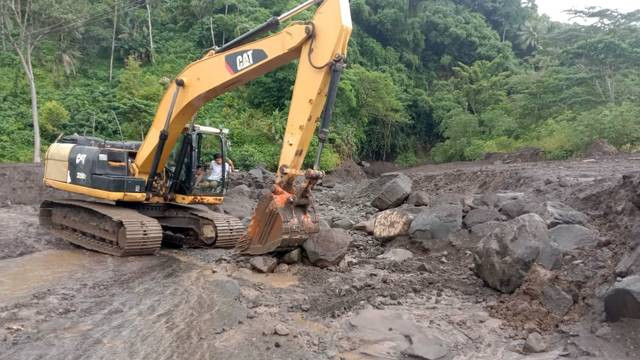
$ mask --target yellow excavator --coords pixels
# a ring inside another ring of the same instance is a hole
[[[297,247],[320,228],[313,204],[311,190],[324,173],[317,169],[322,149],[327,138],[331,115],[352,29],[349,0],[308,0],[283,14],[273,18],[219,48],[210,49],[203,57],[187,66],[168,87],[158,107],[152,124],[143,142],[113,141],[78,135],[62,137],[48,148],[45,158],[44,184],[66,192],[84,195],[98,200],[46,200],[40,206],[40,223],[57,235],[82,247],[118,256],[153,254],[164,242],[197,247],[235,247],[247,254],[261,254]],[[215,97],[298,59],[297,73],[274,187],[271,192],[260,199],[246,231],[238,219],[211,210],[204,205],[221,204],[228,182],[227,147],[228,130],[196,125],[193,120],[199,108]],[[302,170],[303,163],[318,123],[319,146],[313,169]],[[261,38],[265,33],[278,29],[281,24],[317,4],[317,9],[311,21],[293,21],[275,34]],[[220,177],[202,179],[203,168],[214,167],[213,152],[216,156]],[[303,175],[305,181],[295,181]]]

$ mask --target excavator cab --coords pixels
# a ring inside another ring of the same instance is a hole
[[[196,125],[190,125],[184,129],[178,144],[172,152],[166,168],[169,180],[168,185],[174,195],[195,196],[214,196],[218,197],[222,196],[228,187],[229,174],[231,170],[227,160],[228,146],[228,141],[226,137],[229,133],[228,129],[220,129],[212,127]]]

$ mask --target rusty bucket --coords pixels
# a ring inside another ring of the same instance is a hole
[[[239,243],[237,247],[242,253],[254,255],[264,254],[276,251],[282,251],[300,246],[307,240],[310,235],[319,232],[319,224],[309,191],[300,192],[305,196],[297,197],[275,184],[272,192],[263,196],[258,203],[246,233]]]

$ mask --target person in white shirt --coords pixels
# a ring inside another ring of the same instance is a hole
[[[217,153],[214,155],[214,159],[211,163],[211,172],[206,180],[219,182],[222,178],[222,165],[223,163],[221,154]],[[226,174],[228,175],[233,169],[233,163],[229,160],[226,165]]]

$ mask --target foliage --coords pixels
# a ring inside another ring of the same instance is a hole
[[[631,149],[640,145],[640,50],[639,12],[625,14],[605,9],[576,10],[573,15],[588,19],[592,25],[558,24],[536,14],[535,1],[501,0],[351,0],[354,30],[349,48],[348,67],[342,76],[328,142],[321,158],[322,169],[333,169],[345,158],[394,161],[405,166],[415,165],[427,151],[436,162],[481,159],[486,152],[514,151],[527,146],[541,146],[549,159],[565,158],[583,150],[593,139],[603,137],[616,146]],[[41,19],[43,24],[66,24],[42,38],[34,54],[34,70],[38,92],[44,150],[61,132],[93,135],[116,139],[123,137],[139,140],[150,124],[167,82],[214,44],[219,45],[299,3],[294,0],[244,0],[225,2],[199,0],[151,1],[155,60],[152,64],[145,1],[118,0],[114,81],[109,83],[108,74],[115,0],[62,2],[35,2],[51,5],[51,17]],[[231,157],[240,168],[248,168],[261,164],[276,169],[296,72],[295,62],[207,103],[198,112],[197,123],[230,129]],[[33,142],[28,83],[21,71],[21,62],[5,40],[0,58],[0,161],[29,161]],[[317,144],[314,138],[304,165],[312,166]],[[310,10],[299,16],[300,21],[310,19]],[[72,2],[74,11],[63,11]],[[102,16],[87,16],[88,11]]]

